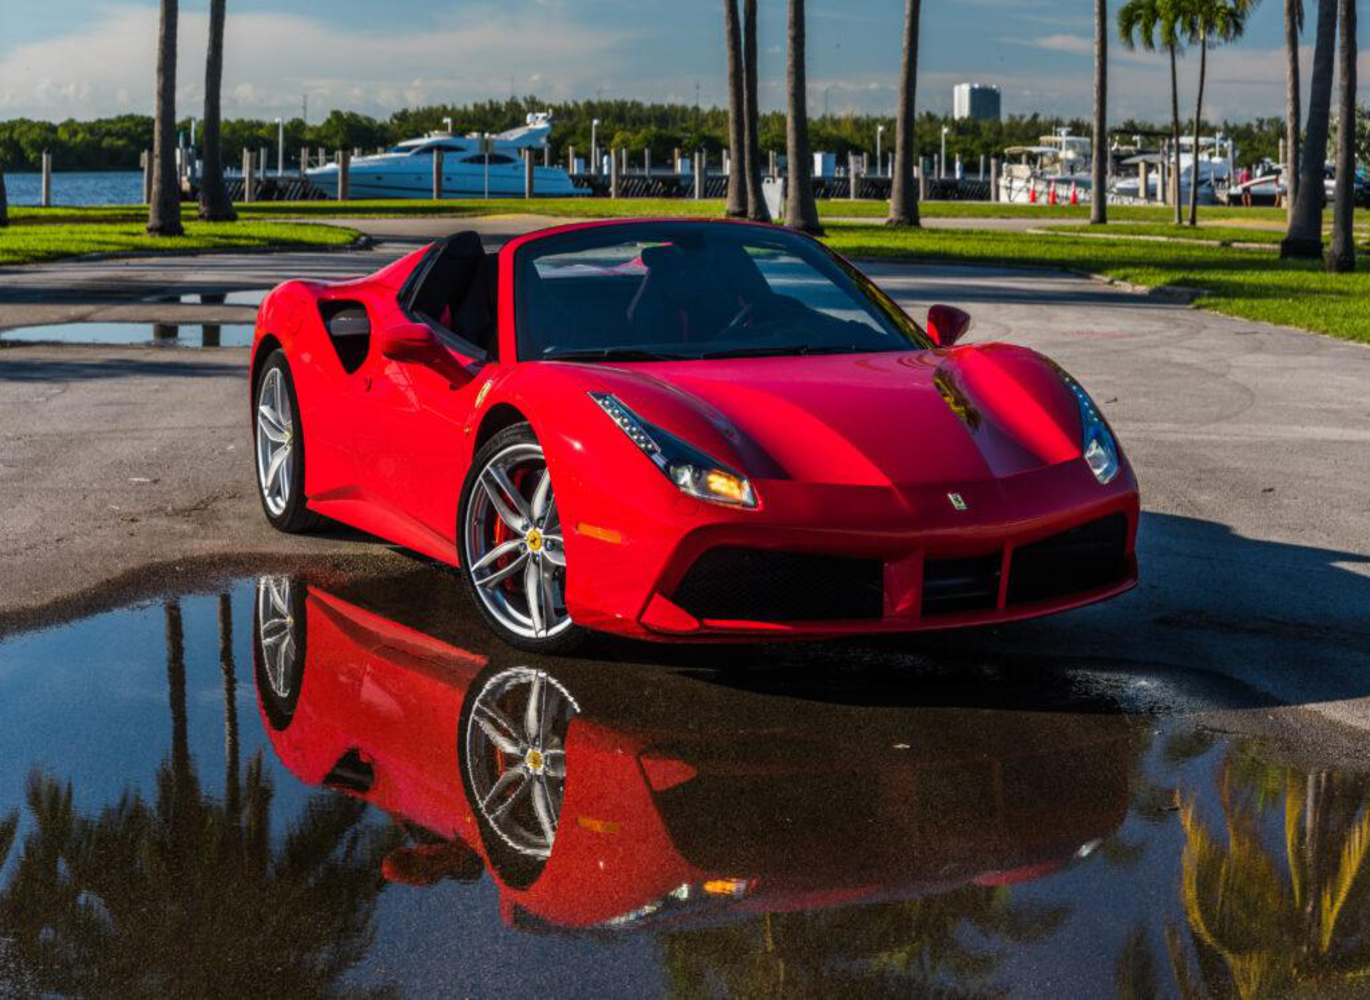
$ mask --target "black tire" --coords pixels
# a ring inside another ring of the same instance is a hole
[[[542,637],[523,635],[509,628],[492,613],[479,592],[469,567],[473,564],[468,549],[467,518],[473,492],[486,465],[499,453],[516,444],[539,445],[532,427],[523,421],[499,431],[477,452],[462,487],[458,510],[457,536],[459,561],[468,596],[487,625],[503,642],[517,649],[540,654],[557,656],[570,654],[584,647],[588,637],[584,629],[574,624],[553,635]]]
[[[301,694],[306,660],[307,612],[307,587],[302,581],[288,578],[264,577],[259,580],[254,600],[252,645],[255,681],[261,706],[268,723],[276,731],[285,731],[291,723]],[[285,604],[289,619],[290,655],[268,664],[268,657],[278,652],[274,647],[269,652],[263,640],[263,588],[285,581],[288,589]]]
[[[253,458],[254,478],[258,484],[258,496],[268,522],[278,530],[287,533],[303,533],[316,530],[323,520],[320,515],[308,509],[304,488],[305,462],[305,443],[299,403],[285,352],[277,348],[268,358],[263,366],[253,387]],[[291,450],[287,460],[290,486],[282,510],[273,510],[261,480],[259,438],[261,431],[257,414],[262,402],[262,393],[273,377],[273,372],[278,373],[287,395],[293,430]]]

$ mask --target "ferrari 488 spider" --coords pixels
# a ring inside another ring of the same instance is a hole
[[[1009,620],[1062,610],[1118,594],[1136,584],[1137,483],[1104,418],[1078,381],[1031,350],[1003,344],[956,345],[970,321],[960,310],[934,305],[923,328],[855,267],[808,237],[765,225],[671,220],[576,224],[525,235],[491,255],[469,231],[432,244],[361,280],[331,284],[290,281],[271,292],[259,312],[249,383],[257,475],[265,514],[281,530],[301,532],[325,515],[461,568],[483,619],[508,643],[535,651],[564,652],[592,629],[657,639],[764,639],[903,631]]]

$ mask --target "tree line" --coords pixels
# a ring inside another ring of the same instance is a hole
[[[624,100],[554,103],[531,97],[463,105],[435,105],[398,111],[384,120],[353,112],[334,111],[322,122],[308,124],[297,117],[284,122],[287,163],[298,163],[299,149],[375,149],[442,128],[444,118],[452,118],[456,132],[502,131],[522,122],[530,111],[551,110],[554,118],[553,157],[560,163],[572,145],[580,156],[589,151],[592,119],[600,118],[599,144],[639,154],[650,150],[654,164],[666,163],[673,151],[704,149],[714,158],[730,144],[727,108],[702,108]],[[140,169],[140,155],[152,146],[153,119],[149,116],[126,115],[92,120],[52,122],[20,118],[0,122],[0,165],[12,172],[37,172],[44,151],[52,152],[56,171],[111,171]],[[1009,146],[1030,144],[1062,128],[1088,135],[1088,121],[1040,115],[1012,115],[1001,121],[957,120],[927,111],[917,117],[915,152],[926,159],[938,154],[942,126],[951,127],[947,150],[978,166],[979,157],[999,156]],[[875,155],[878,128],[886,127],[879,148],[887,158],[894,150],[893,115],[845,114],[812,118],[809,126],[812,148],[845,156],[850,153]],[[1220,132],[1235,139],[1243,161],[1277,160],[1285,119],[1265,116],[1247,122],[1203,121],[1204,134]],[[237,165],[244,150],[270,149],[273,163],[279,134],[275,120],[243,118],[221,120],[222,162]],[[785,115],[779,111],[759,116],[759,149],[785,154]],[[1139,134],[1149,144],[1170,125],[1128,118],[1111,129],[1112,139],[1126,143]],[[191,119],[185,116],[177,124],[177,133],[189,139]],[[1363,125],[1358,135],[1362,145],[1369,136]],[[1192,131],[1192,120],[1181,124]]]

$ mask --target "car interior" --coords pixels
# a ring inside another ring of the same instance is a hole
[[[476,347],[490,356],[497,354],[497,317],[498,253],[486,253],[478,234],[467,230],[444,240],[420,275],[407,300],[407,308],[411,315]]]

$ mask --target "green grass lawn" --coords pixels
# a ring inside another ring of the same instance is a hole
[[[29,224],[23,220],[0,231],[0,264],[23,264],[91,253],[193,251],[240,249],[250,250],[271,247],[334,247],[348,245],[358,236],[357,232],[337,226],[254,220],[225,224],[212,224],[187,221],[185,238],[152,238],[145,233],[145,215],[137,221],[72,221]]]
[[[1351,275],[1328,275],[1320,262],[1283,262],[1266,251],[1127,240],[1078,239],[1028,234],[945,229],[901,230],[858,224],[831,224],[826,241],[842,253],[855,257],[1052,267],[1094,273],[1148,287],[1175,285],[1201,289],[1205,293],[1198,306],[1228,315],[1306,329],[1370,344],[1370,268]]]

